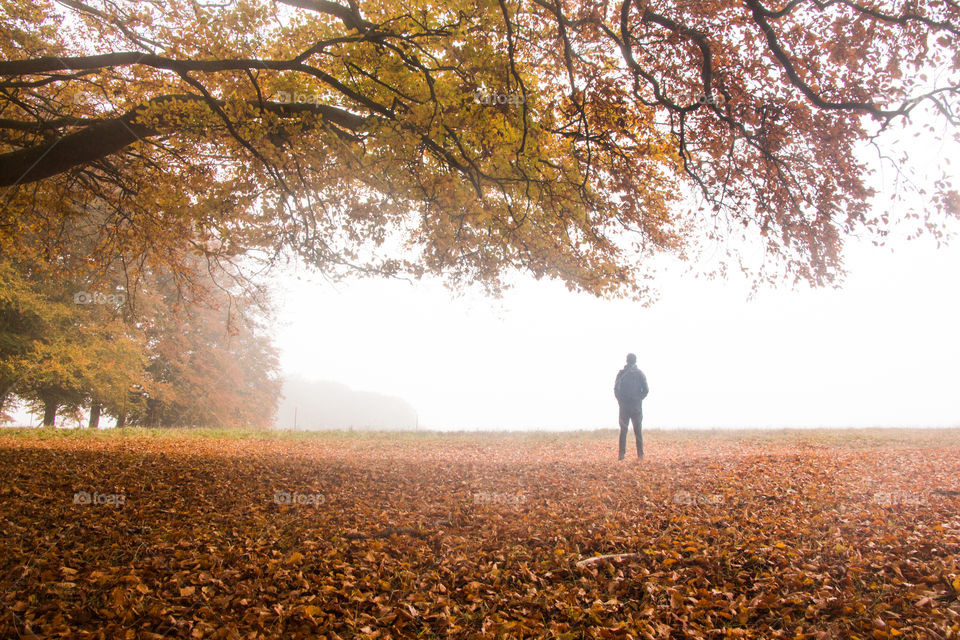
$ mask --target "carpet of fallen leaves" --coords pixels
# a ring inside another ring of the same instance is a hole
[[[850,445],[806,439],[768,441],[647,439],[648,461],[617,463],[615,435],[609,437],[492,437],[271,439],[147,438],[17,438],[0,435],[0,637],[7,638],[729,638],[960,638],[960,447],[954,443],[914,446],[907,442]],[[581,560],[604,554],[635,554],[578,566]]]

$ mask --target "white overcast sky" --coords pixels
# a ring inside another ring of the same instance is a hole
[[[960,246],[937,250],[930,239],[896,243],[895,250],[851,244],[847,259],[849,275],[842,289],[764,290],[751,301],[742,283],[699,280],[669,273],[660,284],[662,298],[651,307],[572,294],[558,283],[523,280],[499,301],[473,291],[456,298],[438,282],[353,281],[333,287],[322,281],[285,280],[277,331],[284,374],[345,383],[353,388],[401,396],[418,409],[421,427],[441,429],[564,429],[610,427],[617,425],[612,382],[628,351],[635,351],[652,389],[645,406],[645,427],[925,426],[960,425]]]
[[[455,296],[438,281],[355,280],[333,286],[320,279],[279,278],[277,338],[284,375],[343,383],[355,389],[399,396],[418,409],[421,427],[439,429],[587,429],[616,426],[616,406],[611,386],[627,352],[635,352],[652,388],[644,408],[646,428],[872,426],[960,426],[960,241],[939,249],[930,237],[909,241],[896,232],[885,248],[854,240],[848,242],[845,263],[849,275],[840,289],[767,288],[750,300],[745,282],[695,280],[678,267],[657,282],[662,297],[652,307],[570,293],[560,283],[521,278],[499,301],[472,290]],[[918,175],[930,178],[952,150],[942,137],[912,136],[921,128],[898,133],[900,148],[909,147]],[[889,192],[890,171],[875,171],[873,184]],[[877,199],[877,207],[891,207],[886,193]]]

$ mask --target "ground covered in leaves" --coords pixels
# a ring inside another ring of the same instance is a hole
[[[616,436],[344,436],[291,439],[116,436],[42,437],[0,432],[0,638],[500,638],[960,638],[960,436],[955,430],[915,437],[905,432],[858,434],[822,431],[781,436],[648,434],[646,463],[616,462]],[[604,554],[629,554],[611,560],[577,563]]]

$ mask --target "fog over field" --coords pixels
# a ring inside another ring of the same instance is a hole
[[[937,248],[931,240],[898,241],[893,249],[850,243],[847,281],[840,289],[762,290],[752,301],[743,282],[695,280],[684,276],[681,264],[663,277],[661,300],[648,309],[629,301],[605,301],[568,292],[560,284],[522,279],[500,300],[487,299],[479,291],[456,296],[438,283],[362,280],[334,287],[321,280],[287,280],[278,330],[284,372],[310,380],[336,380],[350,387],[401,397],[419,412],[421,427],[436,429],[564,429],[616,427],[616,406],[611,387],[627,351],[635,351],[652,387],[644,408],[646,428],[873,426],[952,426],[960,424],[960,367],[960,334],[955,329],[960,308],[960,247]]]
[[[415,410],[402,399],[371,392],[355,391],[342,384],[330,382],[310,382],[295,377],[284,381],[281,400],[277,416],[277,427],[287,429],[416,429],[418,417]]]

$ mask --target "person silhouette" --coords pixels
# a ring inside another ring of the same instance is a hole
[[[614,393],[619,405],[619,460],[623,460],[625,456],[627,435],[631,421],[633,422],[638,460],[644,460],[642,433],[642,403],[649,392],[648,384],[644,373],[636,366],[636,354],[629,353],[626,358],[626,366],[618,372],[615,382]]]

